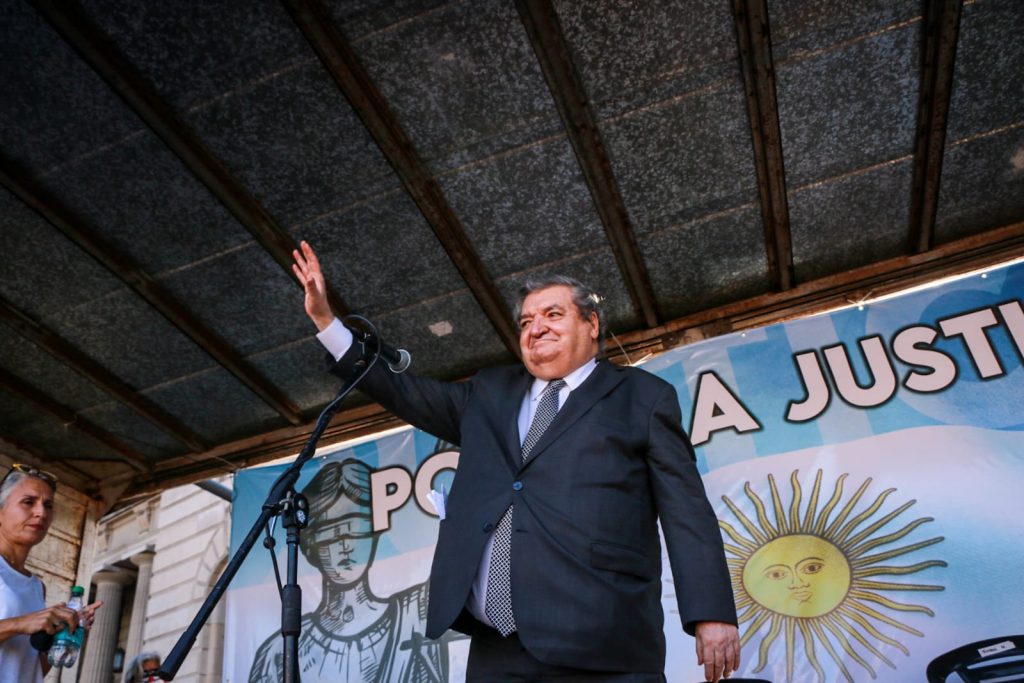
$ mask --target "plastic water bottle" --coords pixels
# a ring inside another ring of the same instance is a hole
[[[48,661],[52,667],[70,667],[74,665],[78,658],[85,634],[84,628],[80,625],[73,631],[69,630],[67,624],[55,635],[53,644],[48,652]],[[83,606],[84,589],[80,586],[73,586],[71,590],[71,596],[66,606],[73,611],[79,612]]]

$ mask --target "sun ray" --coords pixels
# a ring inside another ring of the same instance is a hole
[[[857,623],[869,633],[873,637],[901,650],[903,654],[909,656],[909,649],[901,643],[877,630],[864,616],[843,605],[838,611],[853,622]]]
[[[736,609],[739,610],[743,609],[753,604],[753,600],[748,596],[744,595],[736,598],[735,603]]]
[[[848,633],[875,656],[891,668],[896,670],[896,665],[882,653],[855,628],[852,624],[842,620],[833,615],[829,615],[827,619],[836,628],[842,629]]]
[[[805,620],[796,620],[804,639],[806,657],[818,675],[821,681],[825,681],[825,674],[816,656],[813,637],[811,635],[809,627]]]
[[[864,521],[874,515],[884,502],[897,489],[891,488],[882,492],[869,507],[853,518],[831,537],[839,544],[843,544],[848,535],[858,526]]]
[[[766,543],[768,539],[749,519],[743,512],[739,510],[736,506],[728,497],[723,495],[722,499],[755,541],[760,545]]]
[[[911,500],[890,513],[884,516],[864,529],[860,532],[846,541],[847,547],[852,547],[859,543],[865,538],[880,529],[915,504],[917,500]]]
[[[837,478],[832,497],[822,509],[814,528],[814,535],[821,535],[832,511],[841,499],[844,488],[844,483],[849,474],[844,473]]]
[[[852,590],[850,593],[851,597],[857,598],[887,607],[895,611],[924,613],[930,616],[934,616],[933,610],[924,606],[898,602],[870,592],[858,590]]]
[[[837,516],[829,525],[825,530],[823,535],[830,538],[835,537],[835,530],[841,526],[857,504],[872,481],[872,478],[868,477],[861,485],[842,509]]]
[[[890,534],[867,540],[859,546],[849,549],[850,556],[860,556],[865,552],[881,545],[887,544],[900,539],[906,536],[914,530],[924,524],[933,521],[933,518],[925,517],[914,521],[906,525],[899,530]]]
[[[769,648],[777,638],[780,633],[783,619],[780,615],[773,615],[769,632],[762,640],[758,652],[758,663],[754,671],[758,672],[762,671],[767,664],[768,660],[767,656]]]
[[[757,614],[758,610],[756,605],[752,605],[752,606],[741,614],[738,615],[738,624],[742,624],[751,619]]]
[[[745,611],[736,618],[737,624],[743,624],[752,620],[758,613],[764,611],[759,609],[757,605],[753,605],[751,608]]]
[[[848,683],[855,683],[854,680],[845,663],[835,650],[831,643],[822,631],[818,621],[810,621],[810,627],[828,653],[839,668]]]
[[[750,554],[740,547],[726,543],[723,544],[725,550],[728,554],[736,555],[737,561],[741,561]]]
[[[795,531],[800,529],[799,507],[802,500],[802,490],[798,478],[798,470],[794,470],[790,478],[793,494],[790,506],[790,512],[789,528]]]
[[[944,561],[937,560],[930,560],[903,567],[885,566],[863,568],[854,570],[853,575],[857,578],[880,575],[902,575],[919,572],[925,569],[936,567],[945,567],[949,565]]]
[[[852,608],[896,628],[917,636],[923,637],[923,633],[907,625],[897,621],[860,602],[855,601],[852,597],[848,602]]]
[[[786,661],[787,681],[791,681],[793,676],[794,663],[795,635],[796,621],[793,619],[785,619],[786,635]]]
[[[868,671],[872,679],[878,678],[875,669],[857,652],[853,648],[844,634],[828,619],[824,619],[820,622],[825,628],[831,632],[838,642],[843,651]]]
[[[779,531],[777,535],[783,535],[789,532],[787,526],[782,504],[774,476],[769,473],[768,478],[773,510],[774,510],[775,518],[778,525]]]
[[[761,529],[768,535],[768,538],[773,538],[779,535],[779,531],[771,522],[768,517],[764,503],[751,487],[750,482],[745,483],[744,490],[748,498],[754,506],[757,514],[757,518],[761,525]]]
[[[733,526],[728,523],[723,521],[719,521],[719,525],[728,535],[731,539],[748,552],[744,553],[737,549],[736,554],[739,555],[748,554],[758,548],[757,544],[742,536]]]
[[[753,621],[741,638],[741,647],[747,643],[754,634],[758,631],[764,623],[771,615],[771,613],[767,611],[761,611],[757,618]]]
[[[817,504],[819,496],[822,476],[823,472],[818,468],[815,479],[808,502],[804,520],[801,531],[806,533],[810,531],[815,518]]]
[[[867,566],[876,562],[889,559],[903,555],[914,551],[943,541],[945,537],[936,537],[931,539],[913,544],[875,555],[859,558],[851,563],[856,567]]]
[[[906,591],[945,591],[945,586],[922,584],[909,584],[892,582],[870,581],[858,581],[856,584],[858,588],[879,590]]]

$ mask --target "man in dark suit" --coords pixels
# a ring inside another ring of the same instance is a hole
[[[660,519],[672,568],[682,627],[697,640],[697,653],[707,679],[715,681],[738,668],[740,650],[732,592],[717,521],[704,492],[673,387],[650,373],[597,360],[602,329],[597,296],[572,279],[556,277],[525,288],[517,309],[523,365],[483,369],[467,382],[449,383],[389,372],[378,362],[359,387],[404,420],[461,447],[459,466],[440,528],[430,579],[427,637],[438,638],[450,627],[472,635],[467,674],[468,681],[595,681],[647,683],[664,680],[665,645],[661,604],[661,550],[656,522]],[[329,308],[320,266],[312,249],[304,241],[293,268],[305,290],[305,308],[336,362],[334,372],[347,376],[361,356],[359,346]]]

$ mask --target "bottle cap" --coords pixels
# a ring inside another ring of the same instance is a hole
[[[71,596],[84,596],[84,588],[76,585],[77,586],[72,586],[71,591]]]

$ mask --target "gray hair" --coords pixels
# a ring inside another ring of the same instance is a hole
[[[132,659],[125,669],[123,680],[124,683],[138,683],[144,680],[143,664],[148,661],[154,661],[161,662],[161,658],[158,652],[152,651],[146,651],[140,653]]]
[[[3,508],[13,489],[23,480],[27,478],[36,478],[45,483],[53,489],[54,486],[41,477],[36,477],[29,473],[20,471],[12,468],[4,478],[0,487],[0,508]]]
[[[557,274],[547,276],[531,277],[524,281],[520,287],[514,309],[514,321],[518,324],[522,311],[522,307],[527,296],[534,292],[556,286],[565,286],[570,288],[573,301],[581,318],[588,321],[591,315],[596,313],[599,325],[598,342],[603,351],[606,328],[606,322],[604,312],[601,305],[603,298],[594,290],[572,277]]]

